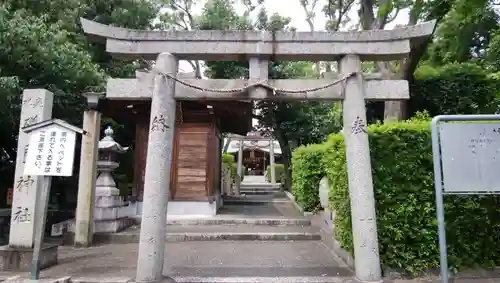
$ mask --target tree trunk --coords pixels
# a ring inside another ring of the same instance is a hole
[[[276,134],[276,137],[280,145],[281,150],[284,161],[285,182],[284,186],[285,190],[291,191],[292,184],[292,180],[291,151],[288,140],[284,132],[277,126],[276,125],[274,130]]]
[[[384,13],[378,13],[376,17],[373,9],[375,1],[373,0],[362,0],[359,12],[361,24],[364,30],[376,30],[383,29],[387,23],[389,15],[392,10],[388,6],[393,2],[386,0],[382,0],[378,3],[379,7],[385,6],[387,11]],[[398,72],[391,75],[392,70],[391,69],[388,62],[376,62],[376,66],[379,71],[387,76],[383,79],[402,79],[411,77],[413,72],[422,54],[419,54],[420,56],[415,56],[415,54],[411,54],[409,58],[401,62]],[[384,108],[384,122],[399,121],[406,118],[406,111],[407,101],[402,100],[398,101],[385,101]],[[410,10],[410,17],[406,26],[415,25],[422,11],[423,4],[423,0],[415,0]]]

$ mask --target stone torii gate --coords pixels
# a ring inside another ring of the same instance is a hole
[[[240,188],[241,186],[243,158],[244,144],[245,141],[252,141],[256,142],[261,141],[269,141],[269,150],[270,164],[269,162],[270,170],[270,180],[271,184],[276,185],[275,159],[274,144],[275,140],[271,137],[259,137],[234,135],[230,135],[228,138],[228,145],[234,140],[238,141],[239,149],[238,148],[237,168],[235,184],[235,194],[238,195],[240,194]]]
[[[408,82],[401,80],[382,80],[381,76],[363,75],[361,68],[361,60],[376,61],[400,60],[408,57],[413,51],[423,47],[435,29],[436,21],[399,29],[352,32],[185,31],[150,31],[132,30],[104,25],[81,18],[83,29],[91,38],[106,43],[106,50],[114,56],[156,60],[156,66],[142,85],[139,80],[119,80],[113,79],[108,82],[107,99],[124,99],[151,100],[150,129],[145,174],[144,197],[136,282],[160,282],[163,278],[166,217],[170,174],[171,161],[176,100],[294,100],[301,101],[324,100],[343,100],[343,119],[351,205],[356,275],[357,279],[364,282],[375,281],[379,282],[381,278],[374,197],[366,122],[365,100],[400,100],[409,98]],[[177,78],[178,60],[249,60],[249,80],[210,80]],[[340,74],[337,80],[268,80],[268,63],[271,58],[275,60],[308,61],[339,61]]]

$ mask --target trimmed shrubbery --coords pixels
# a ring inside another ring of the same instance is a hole
[[[293,168],[292,173],[292,192],[298,204],[306,211],[316,211],[321,207],[319,199],[318,186],[319,182],[324,175],[324,170],[322,166],[322,162],[325,146],[323,145],[314,144],[314,145],[303,146],[299,147],[293,152],[292,159]]]
[[[237,170],[237,164],[235,161],[235,157],[231,154],[227,153],[223,153],[222,156],[222,163],[225,163],[229,165],[229,168],[231,168],[231,176],[232,180],[235,180],[235,178]],[[241,181],[243,181],[246,170],[245,166],[242,165],[242,168]]]
[[[276,181],[282,184],[283,187],[285,180],[285,176],[284,165],[282,164],[275,164],[274,167],[275,169]],[[266,170],[265,174],[268,180],[271,181],[271,167],[269,164],[266,169]]]
[[[373,125],[369,127],[370,148],[377,214],[377,220],[381,262],[384,267],[401,269],[414,273],[439,266],[439,257],[432,156],[430,126],[429,120],[414,120],[400,123]],[[500,198],[493,196],[482,197],[472,196],[447,196],[445,201],[447,228],[448,254],[450,265],[455,267],[492,266],[500,263],[500,216]],[[293,155],[294,194],[300,204],[310,209],[318,207],[318,184],[322,176],[327,176],[331,185],[330,198],[331,209],[336,212],[335,225],[335,234],[342,247],[353,253],[353,249],[349,191],[348,191],[344,141],[341,134],[331,136],[325,144],[300,147]]]

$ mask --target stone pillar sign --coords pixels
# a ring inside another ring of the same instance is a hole
[[[20,129],[28,126],[43,121],[51,119],[53,104],[53,94],[45,89],[28,89],[23,91],[22,100],[22,105],[20,119],[20,128],[19,132],[14,184],[13,189],[13,195],[11,221],[9,240],[9,246],[13,247],[32,248],[34,241],[35,221],[34,221],[37,202],[42,185],[42,176],[30,176],[24,175],[24,170],[29,143],[29,135]]]
[[[375,204],[367,129],[363,74],[361,74],[361,62],[359,57],[355,55],[346,55],[339,62],[340,71],[345,75],[355,72],[356,74],[346,81],[345,90],[346,95],[343,105],[343,120],[348,172],[348,179],[351,204],[354,250],[356,277],[362,281],[379,281],[381,277],[376,219]]]
[[[170,179],[175,121],[176,102],[174,98],[175,88],[175,82],[162,74],[156,74],[154,84],[151,106],[148,147],[146,165],[142,216],[137,268],[136,282],[160,282],[163,278],[163,270],[166,229],[166,219]],[[177,75],[178,63],[177,58],[170,53],[163,53],[158,56],[155,67],[155,71],[173,76]]]

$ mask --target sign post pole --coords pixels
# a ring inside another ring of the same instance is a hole
[[[40,273],[40,256],[43,244],[44,233],[46,224],[48,204],[49,204],[51,181],[53,176],[44,176],[42,190],[40,196],[41,197],[40,202],[35,213],[36,220],[35,225],[34,246],[32,262],[31,280],[38,280]]]
[[[38,280],[40,275],[40,270],[43,266],[41,255],[43,249],[43,245],[50,194],[52,176],[59,176],[63,177],[72,176],[75,149],[76,133],[85,134],[85,131],[58,119],[52,119],[24,127],[22,130],[26,133],[30,134],[30,138],[24,171],[24,175],[42,176],[43,184],[38,195],[40,199],[37,199],[38,204],[36,208],[34,217],[35,221],[34,226],[33,252],[31,274],[31,280]],[[25,217],[25,212],[20,210],[15,212],[15,218]]]
[[[439,119],[433,119],[432,124],[432,148],[433,154],[434,176],[435,183],[436,205],[436,212],[438,224],[438,236],[440,255],[440,275],[443,283],[448,283],[448,277],[449,279],[448,270],[447,253],[446,234],[445,230],[444,209],[443,197],[441,161],[441,157],[439,145],[439,140],[438,125]]]

